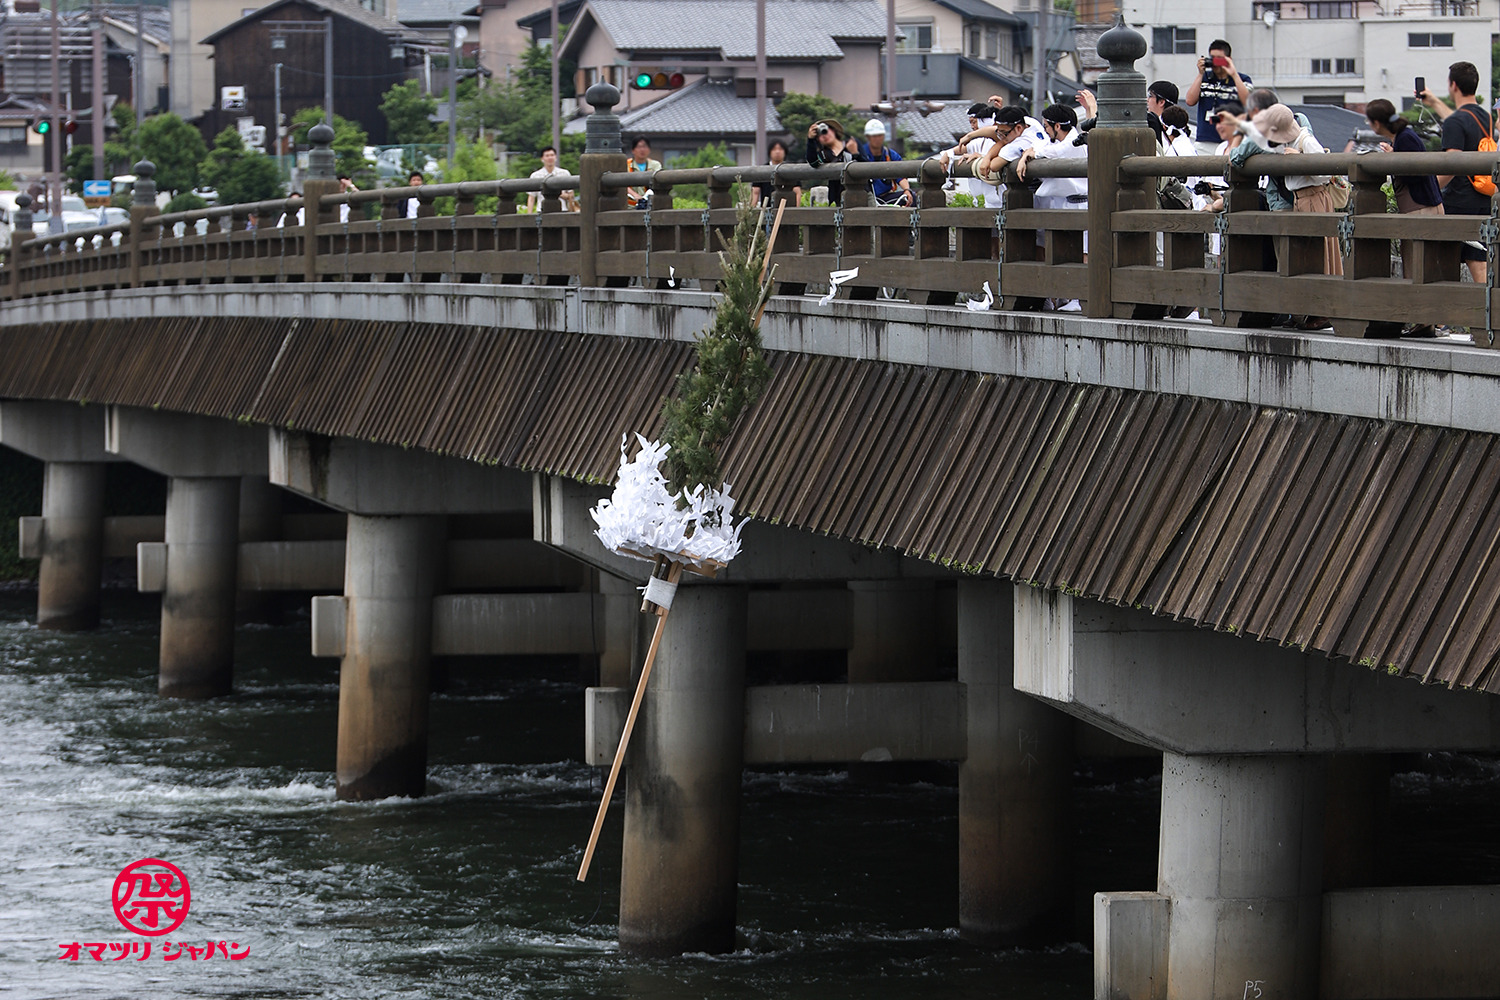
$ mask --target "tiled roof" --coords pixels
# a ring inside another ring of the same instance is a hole
[[[1313,133],[1320,143],[1332,152],[1342,152],[1356,129],[1369,127],[1363,114],[1339,106],[1319,104],[1291,105],[1292,111],[1304,114],[1308,119]]]
[[[589,0],[579,18],[591,14],[619,50],[638,52],[717,52],[727,59],[753,59],[756,51],[756,21],[754,0],[721,0],[708,6],[696,0]],[[884,40],[886,24],[885,9],[877,0],[767,0],[766,41],[768,58],[840,58],[843,54],[838,39]]]
[[[938,5],[958,13],[965,18],[985,22],[1000,23],[1016,26],[1026,23],[1023,19],[982,0],[936,0]]]
[[[943,111],[935,112],[924,118],[917,112],[902,112],[898,117],[898,128],[910,133],[908,140],[911,144],[934,149],[950,148],[957,139],[968,132],[969,126],[966,111],[972,101],[964,100],[947,101]]]
[[[644,107],[621,114],[621,129],[626,136],[644,135],[649,138],[671,135],[717,136],[722,135],[753,136],[756,130],[756,111],[753,97],[736,97],[733,81],[700,79]],[[766,117],[768,136],[784,131],[773,103],[768,98]],[[567,134],[585,131],[585,117],[571,120],[564,129]]]
[[[469,13],[476,8],[472,0],[399,0],[397,8],[397,18],[401,24],[412,26],[423,25],[444,25],[467,20],[471,21],[477,19],[477,12]]]
[[[299,4],[358,23],[391,36],[421,40],[421,36],[407,30],[395,20],[375,13],[349,0],[274,0],[269,3],[252,11],[201,40],[200,44],[212,44],[219,38],[243,25],[265,17],[273,11],[293,3]]]

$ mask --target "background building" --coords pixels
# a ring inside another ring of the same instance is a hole
[[[1460,59],[1474,63],[1481,72],[1481,96],[1491,94],[1491,48],[1500,8],[1496,0],[1437,0],[1418,3],[1382,0],[1165,0],[1149,5],[1132,0],[1124,5],[1125,18],[1151,40],[1149,54],[1136,65],[1149,79],[1168,78],[1185,91],[1195,74],[1195,62],[1215,37],[1230,41],[1237,69],[1251,76],[1255,84],[1274,87],[1287,103],[1328,103],[1360,109],[1370,100],[1383,97],[1404,108],[1412,105],[1415,76],[1423,76],[1434,93],[1446,93],[1447,66]]]

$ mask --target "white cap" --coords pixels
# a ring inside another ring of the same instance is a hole
[[[879,135],[885,136],[886,132],[886,128],[884,124],[880,119],[874,118],[868,120],[865,126],[864,133],[866,136]]]

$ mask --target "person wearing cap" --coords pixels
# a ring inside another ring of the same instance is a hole
[[[902,161],[902,155],[884,144],[888,133],[884,124],[879,118],[870,118],[864,128],[865,141],[860,147],[860,156],[867,162],[883,162]],[[910,208],[914,203],[908,180],[904,178],[894,179],[871,179],[871,190],[877,204],[906,206]]]
[[[1289,107],[1277,103],[1248,119],[1221,112],[1220,117],[1230,119],[1245,138],[1230,155],[1231,167],[1243,167],[1248,157],[1261,153],[1290,155],[1327,152],[1308,128],[1301,126]],[[1333,213],[1331,177],[1327,175],[1291,175],[1283,177],[1268,177],[1265,192],[1270,210],[1322,213]],[[1324,274],[1342,275],[1342,261],[1336,237],[1327,237],[1324,241]],[[1306,316],[1293,323],[1300,329],[1321,329],[1330,325],[1325,318]]]
[[[1176,85],[1169,81],[1162,80],[1151,83],[1147,90],[1147,107],[1149,111],[1160,116],[1166,107],[1178,104],[1179,91]]]
[[[808,128],[806,160],[811,166],[841,165],[859,159],[855,152],[849,150],[842,125],[838,120],[830,118],[814,121]],[[831,180],[828,184],[829,205],[841,205],[842,185],[840,180]]]
[[[1049,141],[1042,124],[1028,116],[1018,107],[1010,106],[997,110],[993,124],[988,129],[982,128],[976,134],[987,135],[995,139],[995,144],[975,162],[974,175],[988,184],[999,184],[999,177],[1005,166],[1018,160],[1028,148]]]

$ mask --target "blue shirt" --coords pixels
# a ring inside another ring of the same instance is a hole
[[[1240,103],[1238,91],[1233,77],[1229,76],[1220,81],[1211,68],[1206,68],[1200,86],[1199,98],[1196,105],[1197,117],[1197,139],[1204,141],[1217,138],[1214,128],[1207,120],[1207,116],[1215,111],[1220,104],[1229,102]],[[1252,84],[1251,77],[1242,73],[1239,78],[1249,89]]]
[[[861,156],[867,161],[874,162],[880,161],[885,162],[899,161],[903,159],[899,153],[887,146],[883,148],[882,154],[878,157],[873,154],[868,142],[860,143]],[[883,179],[872,179],[871,184],[872,195],[876,197],[887,194],[900,185],[898,181]]]

